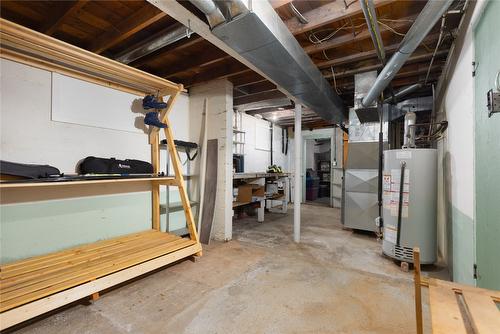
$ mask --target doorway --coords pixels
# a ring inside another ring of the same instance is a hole
[[[312,205],[331,207],[331,160],[331,137],[324,137],[326,138],[305,139],[305,150],[304,154],[305,172],[305,203]]]

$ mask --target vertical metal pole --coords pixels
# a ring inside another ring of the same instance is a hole
[[[302,145],[301,120],[302,107],[300,104],[296,104],[295,109],[295,134],[294,138],[295,142],[295,154],[294,191],[294,241],[298,243],[300,240],[300,229],[301,211],[302,180],[301,176],[302,170],[302,163],[301,165],[302,157],[301,151]]]

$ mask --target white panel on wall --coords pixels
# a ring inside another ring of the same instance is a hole
[[[111,129],[142,133],[144,128],[143,119],[145,112],[142,107],[142,101],[141,97],[128,93],[101,86],[55,73],[52,73],[52,110],[51,119],[54,121]]]
[[[270,130],[269,123],[265,121],[257,120],[256,118],[255,137],[255,149],[260,150],[270,151]]]

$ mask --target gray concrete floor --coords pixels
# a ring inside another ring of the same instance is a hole
[[[296,245],[292,240],[292,210],[287,215],[266,213],[266,221],[260,224],[252,217],[234,222],[234,240],[226,243],[214,243],[204,248],[204,255],[195,263],[187,260],[107,292],[97,301],[90,305],[76,304],[17,329],[18,333],[263,333],[415,333],[415,324],[412,273],[402,272],[394,262],[382,256],[380,244],[370,235],[343,230],[339,220],[339,210],[303,204],[302,217],[302,242]],[[429,330],[427,295],[424,288],[425,327]],[[442,276],[446,270],[431,268],[431,276]]]

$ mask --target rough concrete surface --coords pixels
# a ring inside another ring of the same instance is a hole
[[[293,242],[293,217],[291,209],[288,214],[266,214],[265,223],[257,223],[255,218],[247,218],[235,221],[233,241],[225,243],[212,243],[204,248],[204,255],[195,262],[184,261],[104,293],[100,299],[90,305],[76,304],[15,329],[18,333],[248,333],[416,333],[415,324],[412,273],[402,272],[397,264],[381,255],[381,246],[372,235],[343,230],[339,220],[339,211],[331,208],[303,205],[302,214],[302,239],[300,245]],[[424,288],[424,324],[429,331],[427,296]],[[431,267],[433,276],[444,274]]]

